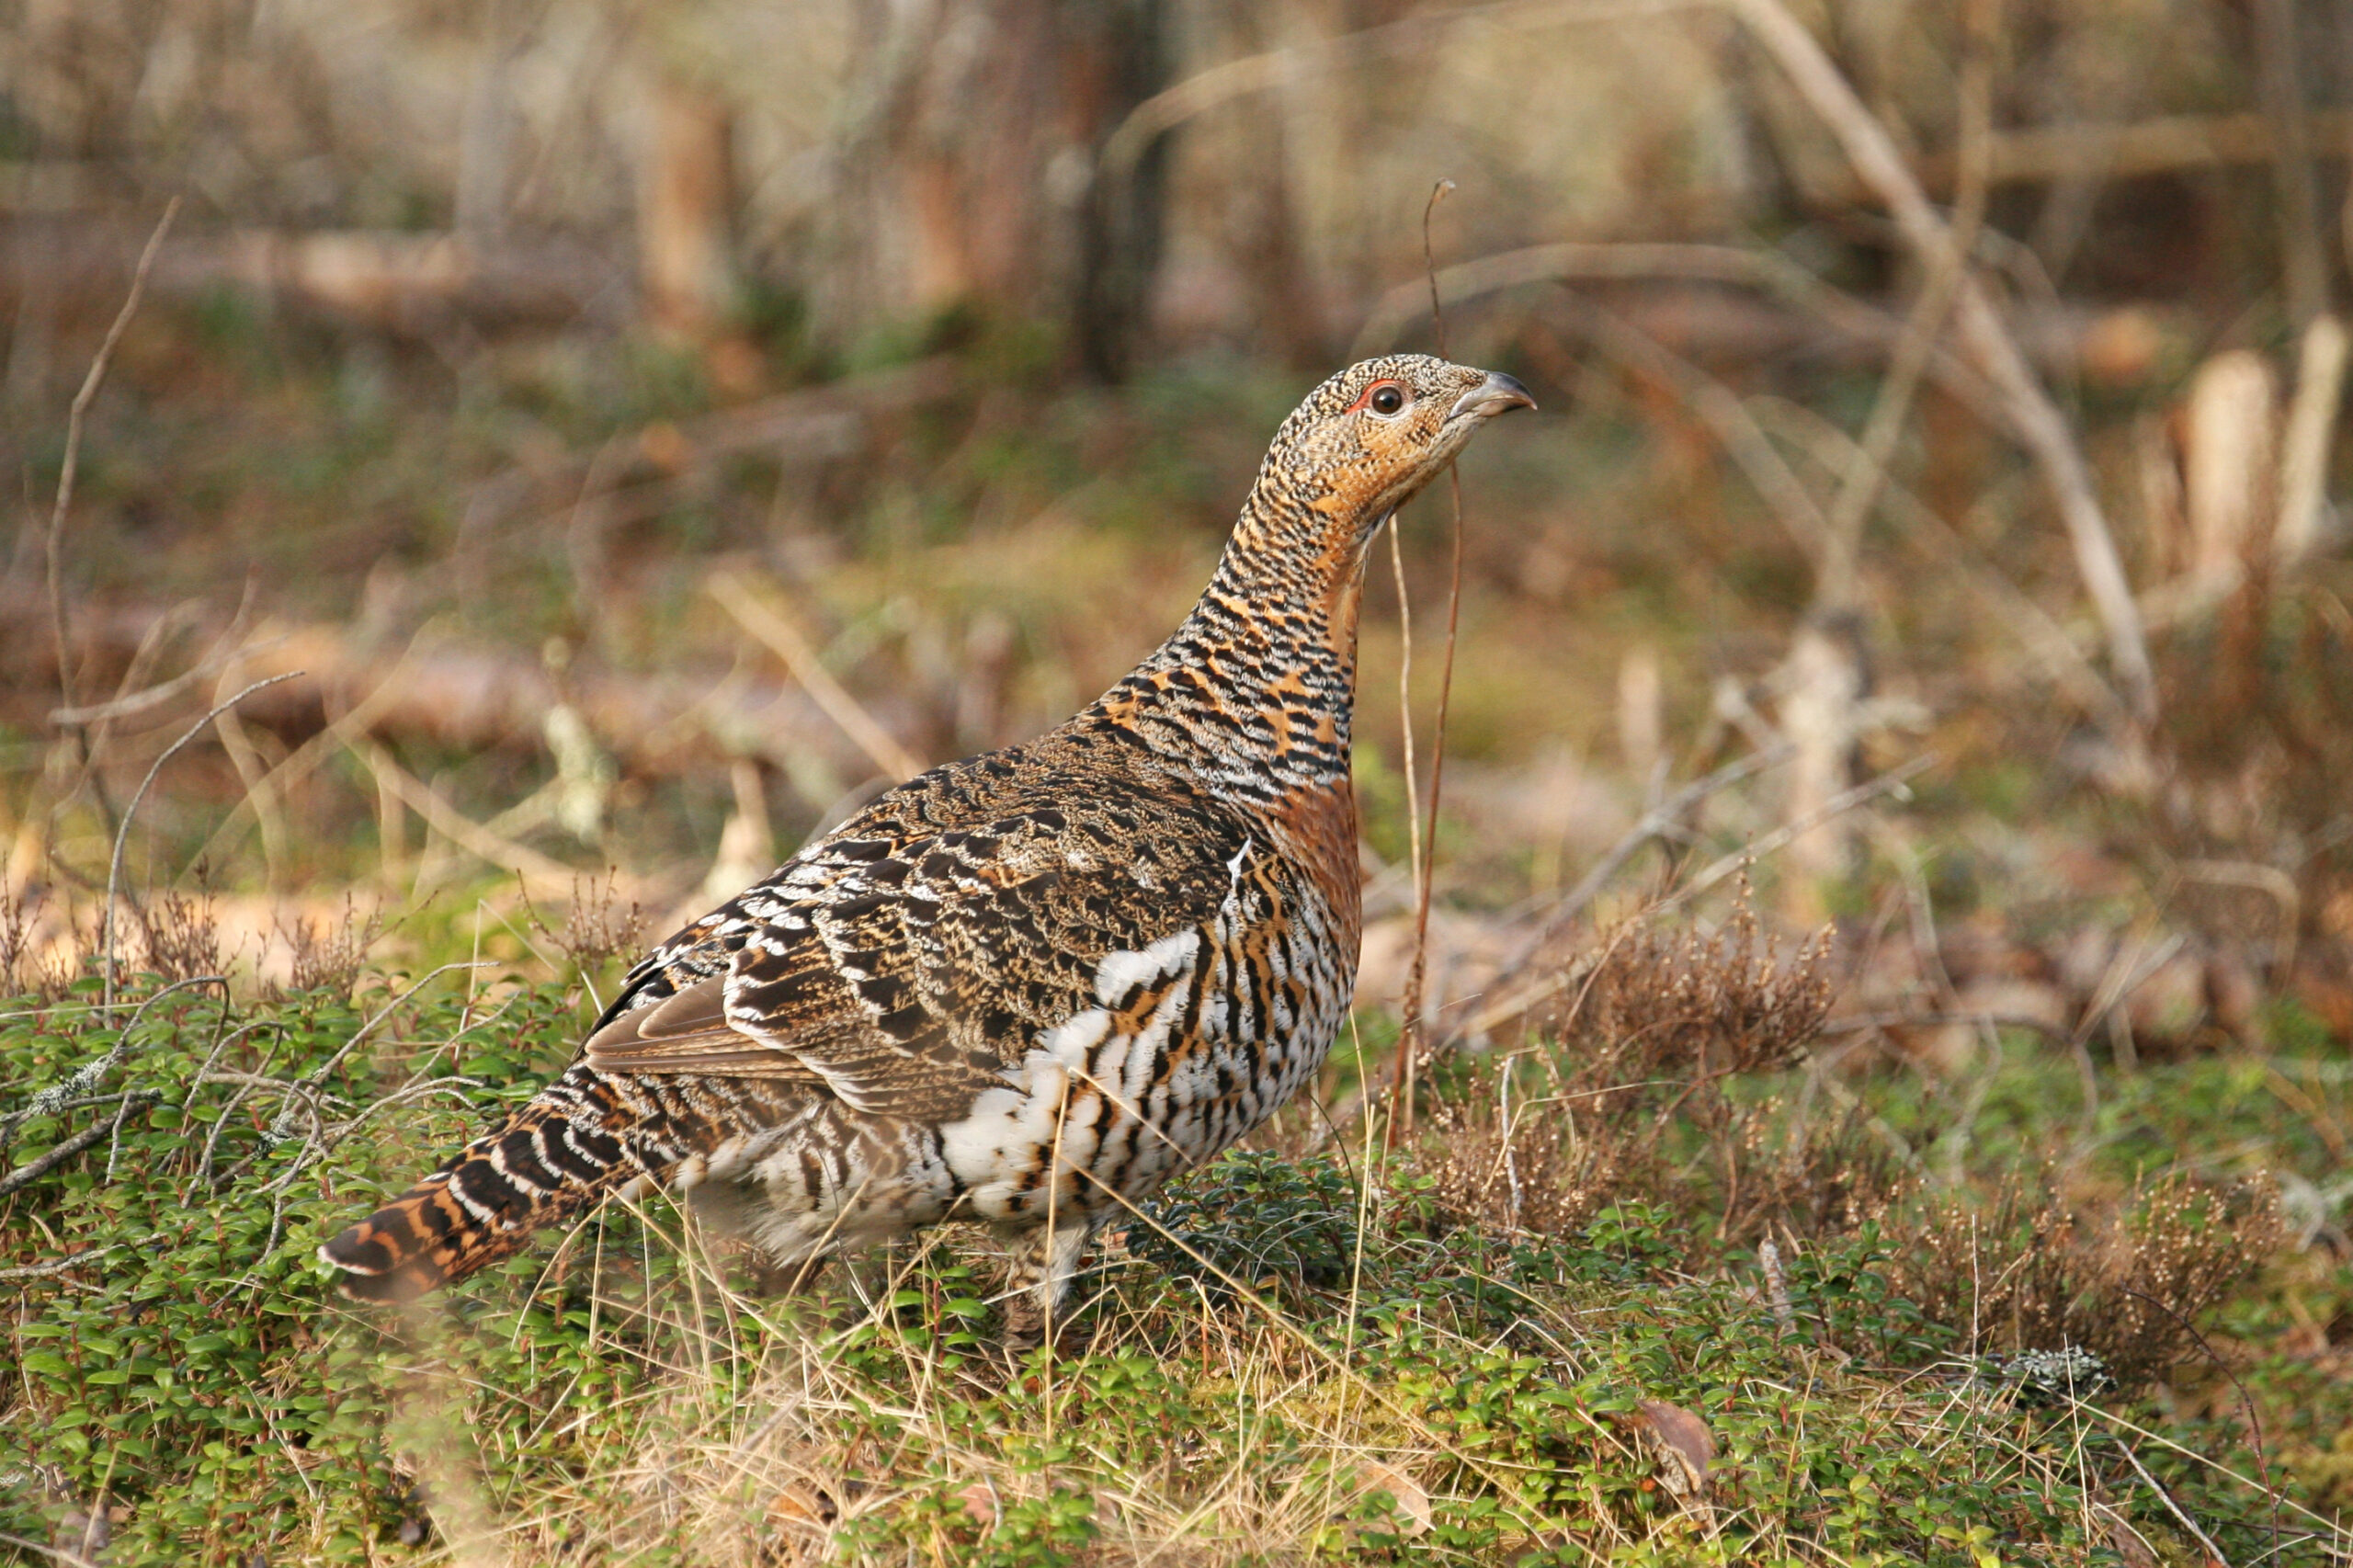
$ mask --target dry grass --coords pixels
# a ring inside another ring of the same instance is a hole
[[[1463,1562],[1940,1560],[1973,1529],[2031,1559],[2064,1562],[2128,1536],[2170,1562],[2187,1539],[2134,1465],[2192,1478],[2205,1526],[2258,1539],[2269,1503],[2125,1403],[2036,1407],[1982,1355],[2088,1345],[2133,1389],[2161,1373],[2278,1237],[2263,1194],[2234,1209],[2182,1177],[2097,1196],[1932,1189],[1856,1155],[1854,1117],[1824,1128],[1795,1115],[1789,1089],[1828,1000],[1818,944],[1776,951],[1739,906],[1709,936],[1626,928],[1605,940],[1559,1033],[1531,1035],[1511,1066],[1441,1062],[1424,1132],[1381,1160],[1377,1124],[1341,1154],[1230,1156],[1133,1218],[1089,1277],[1056,1345],[1015,1358],[994,1345],[988,1249],[956,1230],[876,1256],[815,1294],[780,1298],[665,1202],[608,1212],[512,1267],[392,1320],[327,1302],[307,1258],[316,1237],[537,1078],[525,1060],[571,1040],[585,999],[550,986],[352,999],[344,983],[233,1005],[160,993],[131,1068],[229,1136],[191,1176],[194,1141],[139,1120],[9,1199],[0,1219],[17,1257],[184,1232],[192,1179],[211,1223],[249,1238],[199,1267],[143,1253],[110,1274],[25,1281],[44,1367],[0,1407],[0,1429],[23,1437],[69,1415],[141,1434],[143,1453],[100,1479],[100,1449],[51,1449],[40,1499],[9,1501],[12,1517],[86,1520],[94,1486],[119,1501],[117,1562],[154,1560],[213,1462],[212,1561],[404,1562],[404,1539],[436,1538],[449,1562],[1060,1565]],[[109,1048],[105,1021],[66,1006],[0,1042],[50,1076]],[[219,1411],[259,1425],[199,1441],[201,1422],[138,1393],[144,1335]],[[563,951],[592,962],[628,919],[588,898]],[[437,1079],[462,1106],[415,1095],[421,1071],[462,1045],[484,1080]],[[153,917],[192,962],[204,920],[184,910]],[[1670,1417],[1698,1423],[1713,1452],[1697,1461],[1661,1437]],[[280,1136],[297,1099],[335,1135]],[[1751,1248],[1769,1234],[1786,1248],[1781,1272],[1761,1272]],[[189,1334],[239,1347],[188,1352]]]

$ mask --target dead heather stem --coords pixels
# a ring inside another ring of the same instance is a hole
[[[380,903],[361,915],[354,895],[346,893],[341,919],[329,918],[314,922],[307,914],[296,914],[290,923],[281,913],[275,926],[292,956],[288,989],[296,993],[316,990],[347,994],[358,978],[369,953],[385,930],[385,915]]]
[[[1463,577],[1463,522],[1458,466],[1449,462],[1447,470],[1451,505],[1451,559],[1447,626],[1433,734],[1432,761],[1426,824],[1415,835],[1411,849],[1417,860],[1414,877],[1415,932],[1412,954],[1401,1000],[1399,1102],[1390,1123],[1390,1136],[1415,1131],[1417,1067],[1427,1044],[1424,1011],[1427,968],[1428,926],[1444,772],[1446,741],[1457,650]],[[1445,319],[1438,294],[1430,226],[1437,205],[1456,187],[1449,178],[1434,184],[1423,213],[1422,234],[1426,268],[1440,358],[1449,358]],[[1405,623],[1408,652],[1401,669],[1401,718],[1405,727],[1409,812],[1414,807],[1410,705],[1410,622]],[[1401,621],[1405,615],[1405,591],[1395,527],[1392,526],[1392,564],[1397,567]]]
[[[1500,1228],[1512,1221],[1542,1234],[1574,1233],[1607,1203],[1642,1198],[1683,1211],[1721,1212],[1720,1234],[1746,1235],[1797,1210],[1809,1226],[1859,1219],[1857,1199],[1874,1196],[1850,1141],[1835,1129],[1824,1148],[1771,1153],[1762,1141],[1777,1108],[1738,1100],[1726,1094],[1733,1080],[1786,1071],[1817,1037],[1831,1003],[1826,937],[1817,936],[1785,960],[1775,957],[1745,898],[1712,937],[1632,924],[1609,936],[1566,1009],[1532,1020],[1529,1042],[1440,1100],[1433,1118],[1443,1137],[1416,1145],[1416,1163],[1467,1220]],[[1500,1076],[1523,1061],[1518,1109],[1507,1122],[1501,1114]]]

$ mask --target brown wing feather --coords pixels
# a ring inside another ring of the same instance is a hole
[[[1053,808],[994,816],[972,827],[927,833],[874,822],[851,824],[871,835],[817,849],[811,859],[831,875],[798,900],[759,889],[669,945],[667,960],[642,967],[647,981],[668,985],[699,974],[668,996],[614,1015],[585,1042],[584,1061],[600,1070],[632,1074],[703,1074],[819,1084],[863,1113],[918,1119],[955,1119],[1048,1032],[1097,1005],[1097,974],[1110,953],[1140,953],[1176,931],[1206,929],[1234,893],[1241,867],[1259,855],[1250,826],[1202,796],[1094,778],[1094,796]],[[759,934],[727,942],[730,925]]]
[[[656,1003],[622,1013],[591,1035],[584,1044],[583,1059],[588,1065],[604,1071],[714,1073],[738,1076],[818,1082],[819,1076],[787,1052],[748,1036],[727,1023],[724,1014],[724,975],[706,979]]]

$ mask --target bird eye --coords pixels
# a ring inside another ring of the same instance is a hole
[[[1392,384],[1381,386],[1374,390],[1369,402],[1370,407],[1376,413],[1386,415],[1394,415],[1403,407],[1405,400],[1402,389]]]

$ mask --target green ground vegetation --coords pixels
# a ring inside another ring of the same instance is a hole
[[[753,1266],[664,1202],[617,1209],[405,1313],[351,1307],[328,1291],[312,1248],[541,1081],[568,1056],[598,976],[502,966],[408,976],[338,973],[282,992],[134,972],[108,1005],[97,973],[0,1012],[0,1164],[28,1173],[0,1201],[0,1286],[10,1297],[0,1434],[0,1527],[28,1558],[86,1550],[108,1562],[2328,1562],[2343,1551],[2353,1396],[2313,1354],[2311,1325],[2353,1310],[2353,1267],[2301,1235],[2280,1191],[2332,1182],[2353,1056],[2316,1040],[2300,1055],[2153,1063],[2087,1108],[2068,1065],[2020,1050],[1990,1065],[1963,1118],[1904,1071],[1824,1077],[1809,1063],[1819,988],[1804,966],[1746,955],[1736,915],[1712,947],[1621,941],[1581,1017],[1510,1052],[1440,1062],[1410,1135],[1352,1118],[1355,1035],[1305,1108],[1130,1218],[1049,1346],[1014,1358],[996,1346],[989,1252],[954,1231],[877,1257],[805,1296],[764,1295]]]

